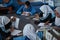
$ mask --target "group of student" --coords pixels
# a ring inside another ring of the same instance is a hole
[[[14,11],[16,14],[21,14],[23,12],[23,15],[25,12],[32,12],[30,14],[33,15],[37,11],[31,6],[29,1],[22,2],[22,0],[2,0],[3,2],[1,4],[3,4],[4,7],[6,7],[10,12]],[[24,11],[24,12],[23,11]]]
[[[42,12],[40,14],[37,13],[37,14],[35,8],[31,5],[29,1],[26,1],[25,3],[24,2],[22,2],[19,0],[18,1],[17,0],[16,1],[15,0],[13,1],[13,0],[9,0],[9,1],[8,0],[4,0],[4,2],[5,4],[4,5],[9,8],[10,7],[10,9],[12,12],[11,7],[13,7],[15,9],[15,8],[18,9],[16,13],[21,15],[24,15],[24,16],[34,16],[37,19],[41,20],[38,23],[44,22],[43,23],[45,23],[45,25],[48,25],[49,23],[54,23],[54,26],[56,26],[56,28],[60,30],[60,7],[56,7],[54,11],[48,5],[43,5],[40,7],[40,9]],[[13,30],[15,28],[13,26],[15,26],[12,23],[16,21],[16,17],[10,18],[10,19],[7,16],[0,16],[0,33],[2,35],[2,40],[5,40],[6,38],[11,36],[11,33]],[[30,40],[42,40],[37,35],[35,31],[35,29],[34,26],[32,24],[27,24],[24,26],[24,29],[23,29],[23,36],[27,36]],[[18,5],[17,2],[20,4]],[[43,15],[41,16],[41,15]],[[10,1],[10,2],[9,2]],[[6,3],[5,2],[6,2]],[[14,4],[13,4],[14,3]],[[15,3],[16,3],[16,4]],[[15,4],[15,5],[14,4]],[[7,6],[8,5],[8,6]],[[22,5],[22,6],[21,6]],[[34,15],[35,15],[35,16]],[[36,21],[37,22],[37,21]]]
[[[16,25],[12,25],[16,23],[12,23],[15,22],[17,20],[15,16],[14,18],[14,16],[9,19],[7,16],[0,16],[0,20],[1,18],[0,23],[0,30],[1,38],[0,39],[5,40],[13,40],[11,33],[15,30],[13,29],[18,29],[14,26]],[[29,39],[30,40],[38,40],[36,39],[41,40],[37,35],[35,32],[35,29],[33,25],[31,24],[27,24],[24,26],[23,33],[22,32],[23,36],[27,36]],[[17,36],[16,34],[15,36]],[[10,37],[11,37],[11,38],[10,39]],[[32,37],[33,37],[33,38],[32,39]]]

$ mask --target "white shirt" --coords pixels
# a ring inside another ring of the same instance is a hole
[[[23,30],[23,35],[26,36],[31,40],[41,40],[37,35],[33,26],[34,25],[29,24],[25,25],[25,26]]]
[[[3,31],[7,32],[11,29],[7,30],[5,30],[5,25],[9,23],[10,21],[10,19],[6,16],[0,16],[0,27]]]
[[[40,7],[40,9],[44,14],[43,13],[43,18],[44,18],[48,17],[49,13],[52,13],[52,17],[55,17],[54,11],[47,5],[44,5]]]

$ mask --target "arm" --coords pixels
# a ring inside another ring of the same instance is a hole
[[[60,14],[55,10],[55,12],[56,16],[60,18]]]
[[[45,25],[48,25],[50,21],[46,21],[48,22],[45,22]]]
[[[60,14],[58,13],[56,13],[56,16],[60,18]]]
[[[12,5],[13,1],[14,0],[10,0],[8,4],[5,4],[3,5],[7,7]]]
[[[36,9],[32,7],[31,12],[30,14],[33,15],[36,13]]]
[[[24,6],[21,6],[17,11],[16,13],[19,14],[21,14],[23,11]]]

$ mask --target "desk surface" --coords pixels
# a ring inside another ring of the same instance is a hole
[[[3,14],[9,17],[10,19],[11,16],[15,16],[19,18],[20,18],[19,27],[20,30],[23,30],[24,26],[28,23],[29,23],[33,24],[36,29],[39,27],[33,23],[35,22],[30,19],[26,19],[26,18],[27,17],[18,15],[11,13],[13,14]],[[60,36],[58,36],[52,31],[50,31],[51,34],[59,40],[60,40]],[[45,40],[45,39],[44,38],[44,40]]]
[[[39,28],[38,27],[38,26],[34,24],[34,21],[30,19],[26,19],[26,17],[24,16],[22,16],[14,14],[6,14],[6,17],[7,15],[10,19],[11,16],[15,16],[19,18],[20,18],[19,25],[19,29],[22,30],[23,30],[24,26],[29,23],[34,25],[35,29]],[[4,15],[5,15],[5,14],[4,13]]]

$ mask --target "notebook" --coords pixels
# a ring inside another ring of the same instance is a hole
[[[16,30],[16,29],[12,32],[11,33],[12,37],[13,36],[17,35],[23,31],[19,30]]]

